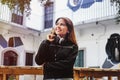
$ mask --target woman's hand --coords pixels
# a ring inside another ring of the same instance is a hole
[[[55,35],[53,34],[48,34],[47,36],[47,40],[51,42],[54,41]]]

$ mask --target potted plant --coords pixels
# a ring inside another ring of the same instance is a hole
[[[31,0],[0,0],[0,3],[8,6],[10,10],[12,10],[16,9],[17,6],[17,10],[21,13],[23,14],[25,10],[28,14],[30,10],[31,12],[30,3]]]

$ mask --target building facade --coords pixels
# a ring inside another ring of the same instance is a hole
[[[12,61],[16,63],[14,63],[8,62],[9,66],[11,63],[12,65],[21,66],[28,66],[26,65],[33,66],[39,66],[35,63],[34,58],[37,52],[39,45],[40,44],[42,40],[46,38],[46,34],[48,34],[53,26],[54,26],[54,22],[57,18],[62,16],[67,17],[69,17],[73,22],[75,26],[75,30],[79,47],[79,52],[76,61],[75,66],[80,67],[90,67],[111,68],[117,68],[120,61],[119,52],[117,49],[114,55],[114,59],[108,57],[112,55],[113,54],[109,53],[108,54],[107,44],[112,34],[120,34],[120,25],[115,23],[115,19],[114,19],[117,13],[116,5],[112,4],[111,4],[109,0],[48,0],[49,2],[45,5],[40,3],[40,1],[36,0],[32,0],[31,3],[31,14],[27,17],[26,14],[22,15],[16,12],[11,12],[7,6],[5,5],[0,4],[0,32],[1,36],[0,41],[1,45],[0,50],[1,54],[0,55],[0,64],[3,65],[7,64],[6,60],[7,60],[5,56],[11,60],[10,55],[6,55],[8,54],[10,50],[15,60]],[[18,42],[15,41],[17,40]]]

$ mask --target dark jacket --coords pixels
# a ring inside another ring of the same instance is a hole
[[[44,62],[44,79],[57,78],[73,78],[73,68],[74,64],[78,51],[78,46],[74,44],[70,41],[65,41],[65,40],[60,44],[57,42],[51,43],[47,40],[44,40],[41,44],[39,48],[38,52],[35,58],[36,63],[39,65],[43,64]]]

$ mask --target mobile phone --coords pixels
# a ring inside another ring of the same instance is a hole
[[[54,28],[52,28],[51,33],[51,34],[56,35],[55,32]]]

